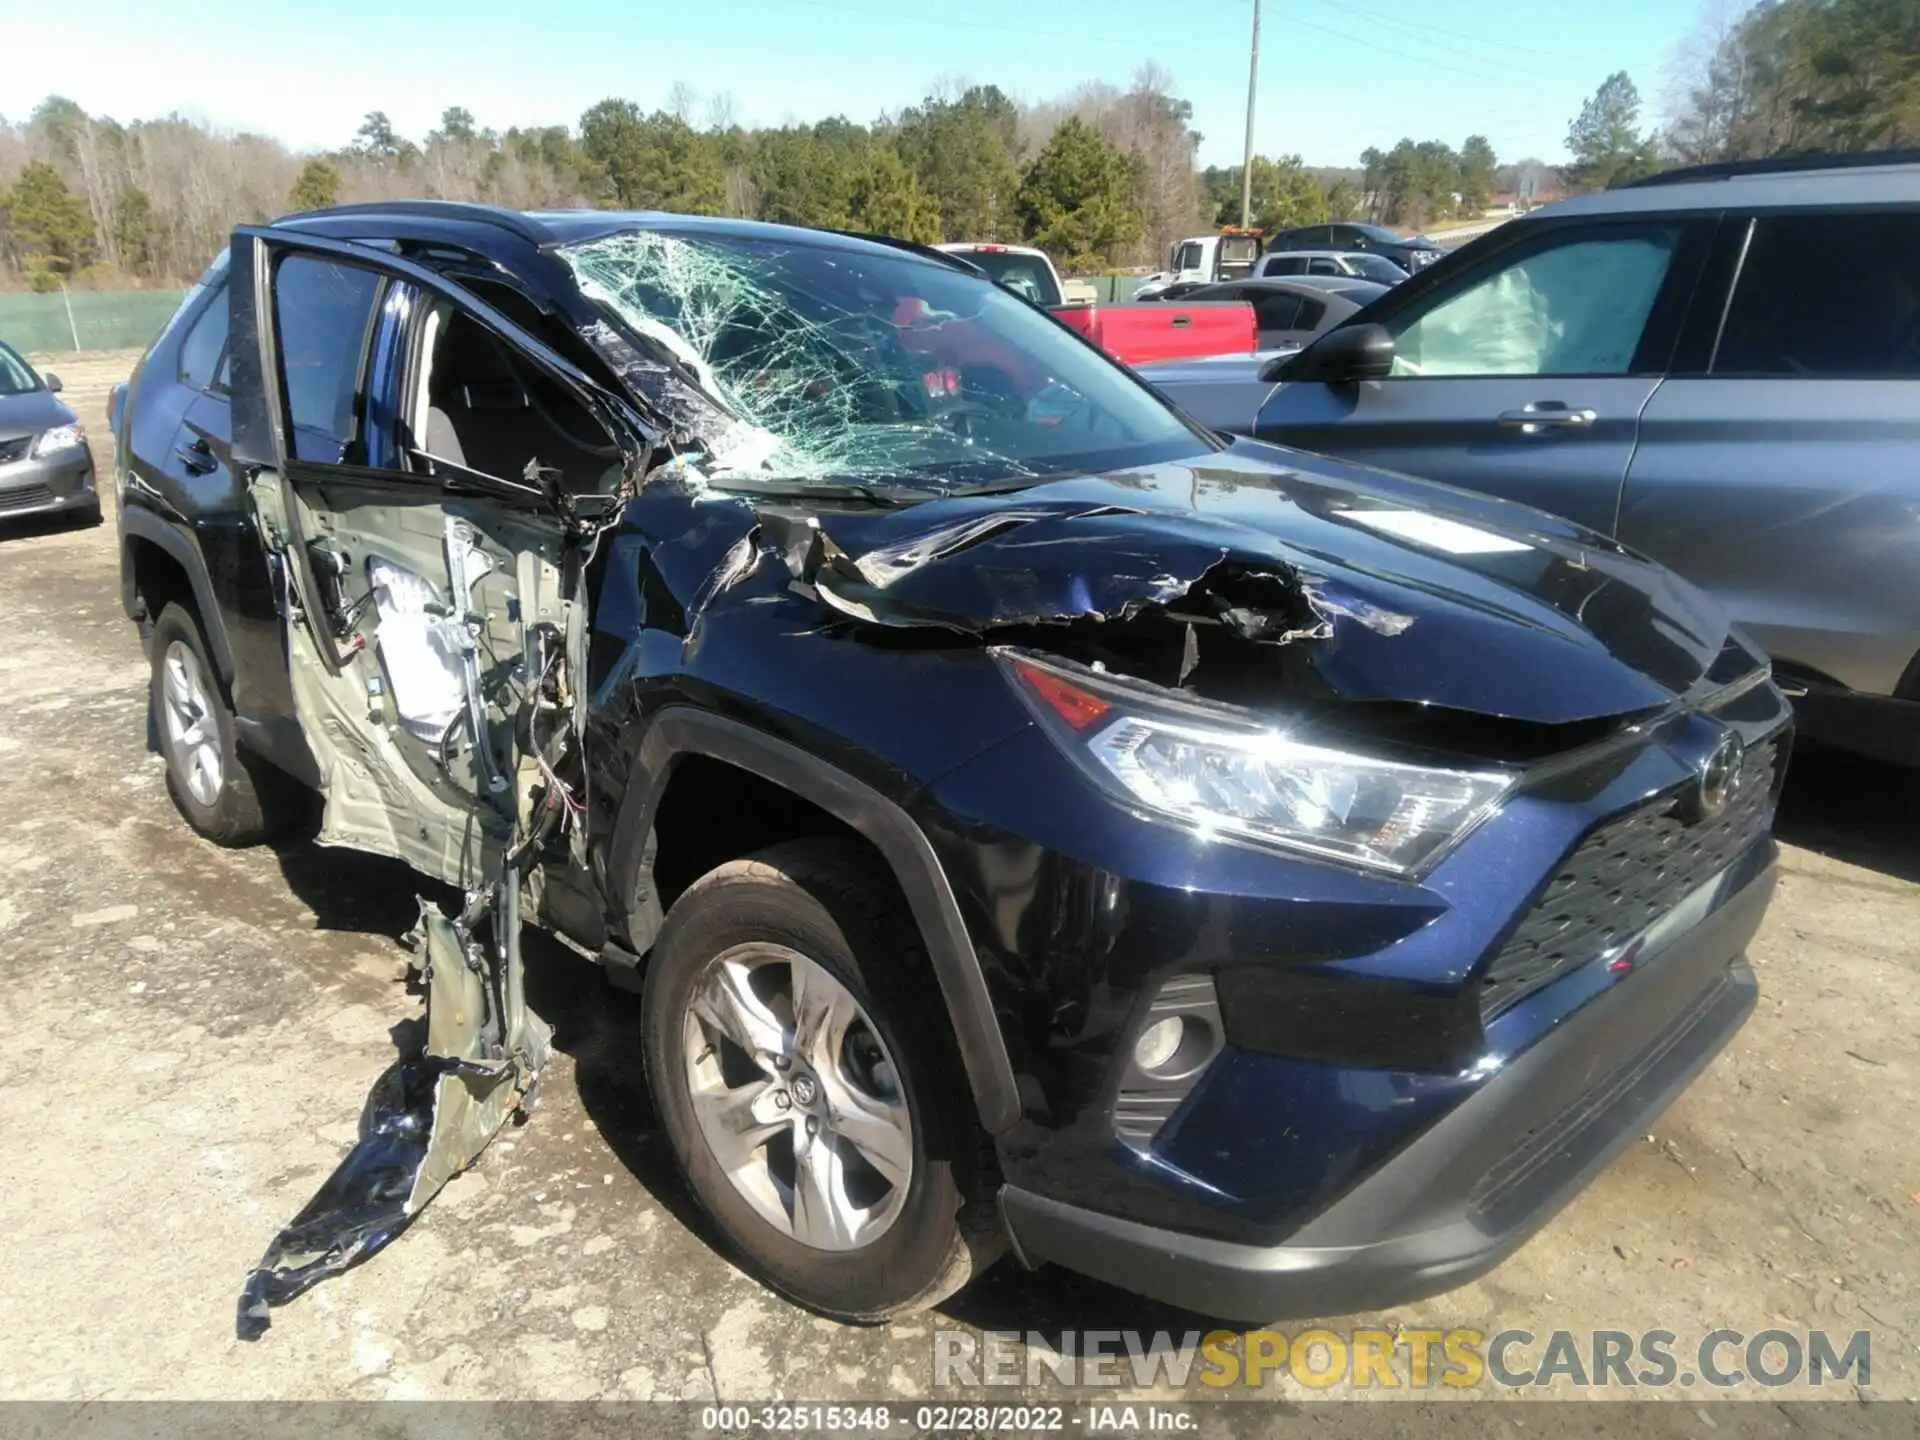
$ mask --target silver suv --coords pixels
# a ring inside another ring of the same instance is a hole
[[[1715,594],[1773,657],[1779,674],[1801,697],[1802,730],[1887,760],[1920,765],[1920,152],[1695,167],[1543,209],[1508,223],[1389,292],[1299,354],[1271,362],[1143,369],[1143,374],[1209,425],[1519,500],[1572,518],[1667,563]]]

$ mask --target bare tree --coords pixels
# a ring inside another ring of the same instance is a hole
[[[1662,81],[1663,143],[1680,160],[1694,164],[1728,157],[1735,144],[1735,132],[1750,103],[1750,73],[1742,29],[1753,7],[1753,0],[1704,0],[1697,23],[1669,58]]]

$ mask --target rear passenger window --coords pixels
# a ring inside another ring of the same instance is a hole
[[[280,264],[275,281],[275,315],[293,433],[289,438],[292,453],[298,459],[338,462],[356,437],[360,381],[379,278],[373,272],[294,254]]]
[[[1728,312],[1712,368],[1715,374],[1758,376],[1920,378],[1920,214],[1825,214],[1758,219]]]
[[[1296,328],[1296,322],[1301,306],[1300,298],[1287,294],[1259,296],[1254,301],[1258,328],[1264,330],[1279,330]]]
[[[211,298],[198,315],[182,341],[179,353],[179,374],[182,382],[198,390],[224,389],[224,362],[228,332],[228,308],[226,287],[224,281],[213,292]]]

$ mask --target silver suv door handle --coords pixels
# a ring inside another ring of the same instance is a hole
[[[1503,430],[1515,431],[1523,435],[1539,434],[1554,429],[1583,429],[1592,426],[1597,420],[1597,413],[1591,408],[1569,408],[1558,402],[1541,402],[1521,409],[1501,412],[1496,421]]]

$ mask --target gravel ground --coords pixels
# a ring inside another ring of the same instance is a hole
[[[557,1024],[561,1058],[534,1123],[501,1139],[386,1254],[285,1309],[258,1345],[233,1339],[233,1304],[244,1272],[345,1151],[370,1081],[393,1057],[393,1032],[419,1012],[398,980],[416,887],[401,867],[311,847],[225,851],[197,840],[174,814],[146,739],[145,660],[119,605],[111,499],[105,527],[12,526],[0,531],[0,695],[0,1015],[13,1057],[0,1115],[0,1309],[13,1331],[0,1357],[0,1398],[906,1399],[928,1395],[935,1328],[1186,1329],[1202,1323],[1061,1272],[1002,1268],[937,1314],[879,1329],[848,1329],[791,1308],[733,1269],[709,1243],[678,1184],[638,1078],[635,1004],[557,946],[533,944],[533,1003]],[[1521,1252],[1482,1281],[1417,1305],[1348,1323],[1425,1328],[1674,1330],[1686,1341],[1717,1328],[1872,1331],[1872,1387],[1827,1386],[1826,1398],[1920,1398],[1920,1150],[1911,1103],[1920,1086],[1920,778],[1809,751],[1798,758],[1783,813],[1784,883],[1752,956],[1764,990],[1751,1024],[1650,1134]],[[104,391],[132,358],[106,355],[57,363],[110,474]],[[1288,1379],[1265,1396],[1298,1399],[1310,1394]]]

